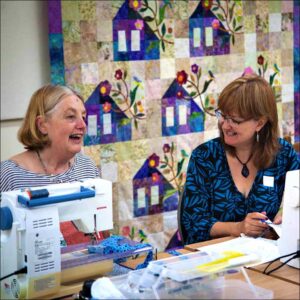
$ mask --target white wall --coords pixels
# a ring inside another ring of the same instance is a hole
[[[13,155],[21,152],[25,149],[24,148],[22,144],[18,142],[17,137],[17,132],[22,122],[22,120],[12,120],[10,121],[1,121],[1,161],[9,158]]]
[[[23,150],[23,146],[17,140],[17,131],[20,126],[32,93],[46,83],[50,82],[50,66],[48,44],[48,30],[47,1],[1,1],[1,105],[1,160],[4,160]]]

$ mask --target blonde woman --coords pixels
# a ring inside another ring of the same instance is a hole
[[[86,122],[85,124],[86,112],[82,97],[74,91],[67,87],[63,86],[46,85],[38,90],[33,94],[30,102],[22,125],[18,134],[19,141],[24,145],[25,151],[1,162],[1,192],[18,189],[59,183],[76,181],[100,176],[98,168],[90,158],[81,153],[83,138],[86,131]],[[74,228],[67,227],[68,233],[72,232]]]

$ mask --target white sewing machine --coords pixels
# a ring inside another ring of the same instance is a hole
[[[283,199],[282,231],[281,237],[278,241],[279,251],[281,256],[293,253],[300,250],[300,244],[299,221],[300,210],[299,187],[299,176],[300,170],[295,170],[287,172],[286,177],[285,187]],[[286,264],[300,269],[300,258],[296,258]],[[291,257],[287,257],[280,260],[283,262],[287,261]]]
[[[1,206],[1,299],[24,299],[41,298],[59,293],[63,284],[80,278],[96,276],[112,269],[112,261],[102,262],[98,265],[94,259],[83,264],[75,267],[71,263],[69,268],[62,268],[63,257],[66,256],[68,260],[72,254],[63,252],[60,243],[60,222],[67,221],[73,221],[78,229],[86,234],[113,229],[112,210],[112,183],[102,179],[90,179],[82,182],[66,183],[34,188],[29,191],[19,190],[2,193]],[[76,257],[80,256],[85,257],[86,251],[77,251]],[[93,263],[91,267],[86,267],[86,263]],[[13,274],[17,271],[21,271],[20,274]]]

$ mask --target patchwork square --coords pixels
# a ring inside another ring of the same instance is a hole
[[[83,84],[97,84],[99,80],[98,68],[98,64],[96,63],[86,63],[81,65],[82,81]]]
[[[281,25],[282,17],[281,13],[271,13],[273,14],[269,14],[269,32],[280,32],[281,30]]]

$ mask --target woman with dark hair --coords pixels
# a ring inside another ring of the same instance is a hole
[[[224,236],[238,236],[243,233],[248,236],[257,237],[272,237],[269,227],[263,220],[269,219],[275,223],[281,223],[280,209],[284,188],[286,171],[299,169],[300,164],[297,154],[289,143],[279,137],[277,108],[274,93],[271,87],[262,77],[255,75],[248,75],[238,78],[226,86],[220,95],[216,115],[221,136],[200,145],[192,152],[188,167],[185,188],[180,207],[179,222],[185,245]]]

